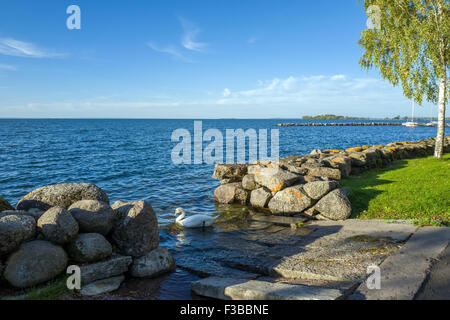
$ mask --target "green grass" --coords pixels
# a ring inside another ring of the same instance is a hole
[[[43,287],[30,289],[23,297],[24,300],[59,300],[63,299],[65,295],[69,292],[66,285],[67,277],[66,277],[52,281],[44,286]]]
[[[352,217],[363,219],[414,219],[413,223],[419,225],[439,225],[439,221],[446,223],[450,222],[450,154],[445,154],[443,159],[436,159],[432,157],[396,161],[387,168],[370,170],[365,172],[359,177],[351,177],[343,180],[341,185],[350,187],[354,193],[348,197],[352,204]]]

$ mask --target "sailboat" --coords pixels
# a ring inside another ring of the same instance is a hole
[[[425,125],[428,127],[433,127],[438,125],[437,121],[435,121],[433,122],[432,112],[433,108],[433,105],[431,105],[430,110],[431,108],[430,115],[430,122]]]
[[[412,100],[412,121],[408,122],[406,122],[402,123],[403,126],[410,127],[414,127],[418,126],[418,123],[416,122],[414,122],[414,113],[415,107],[414,100]]]

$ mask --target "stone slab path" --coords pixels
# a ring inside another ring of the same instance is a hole
[[[250,214],[246,223],[237,225],[230,223],[219,224],[215,229],[203,230],[184,230],[177,234],[177,245],[171,250],[175,257],[178,267],[188,270],[206,278],[192,284],[192,290],[199,295],[216,298],[246,299],[247,295],[264,299],[326,299],[412,299],[423,283],[430,268],[430,262],[438,257],[450,242],[450,229],[431,227],[420,228],[404,221],[357,220],[308,222],[302,227],[293,229],[290,225],[297,224],[300,220],[269,216]],[[375,292],[366,289],[367,266],[381,266],[382,289]],[[409,285],[397,286],[398,277],[403,277],[401,283]],[[395,270],[402,270],[409,272],[407,277]]]

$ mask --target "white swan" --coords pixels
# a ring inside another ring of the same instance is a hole
[[[178,216],[176,215],[180,213],[182,214],[176,218],[175,222],[178,224],[183,226],[187,228],[199,228],[210,227],[213,223],[216,218],[211,217],[207,215],[198,214],[185,218],[186,212],[181,208],[176,208],[174,216]]]

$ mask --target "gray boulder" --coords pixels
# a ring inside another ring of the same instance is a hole
[[[1,198],[0,199],[0,212],[10,210],[14,210],[14,208],[10,205],[8,201]]]
[[[300,185],[290,187],[276,193],[274,197],[270,200],[268,206],[272,213],[277,213],[290,214],[299,213],[303,211],[312,205],[313,201],[310,197],[307,196]]]
[[[320,215],[331,220],[344,220],[350,217],[351,213],[351,205],[346,195],[346,190],[337,189],[332,191],[325,196],[315,205],[315,209],[320,212]]]
[[[257,171],[256,171],[254,175],[256,183],[269,189],[270,191],[275,192],[279,191],[285,188],[293,185],[297,183],[302,183],[303,181],[302,176],[293,173],[279,168],[263,168]]]
[[[247,165],[245,164],[216,164],[213,175],[214,180],[215,179],[229,179],[240,178],[244,177],[247,173]]]
[[[97,200],[109,204],[109,200],[106,194],[103,190],[91,183],[63,183],[54,185],[46,186],[37,189],[29,193],[21,199],[17,205],[17,210],[24,210],[26,211],[32,208],[36,208],[45,211],[54,206],[60,206],[67,209],[74,203],[81,200]]]
[[[118,249],[121,254],[127,255],[135,257],[139,257],[144,255],[152,250],[157,248],[159,244],[159,238],[158,223],[156,215],[150,203],[143,201],[137,201],[124,204],[115,210],[117,217],[112,234],[112,238]]]
[[[317,167],[315,168],[310,168],[308,171],[308,175],[310,175],[320,177],[327,177],[332,179],[339,180],[342,178],[341,172],[339,169],[324,167]]]
[[[263,187],[260,188],[252,191],[250,197],[250,203],[253,207],[257,207],[262,208],[267,207],[269,201],[272,197],[272,193],[267,189]]]
[[[43,214],[38,220],[37,225],[39,229],[46,239],[57,244],[65,244],[72,240],[78,233],[79,229],[78,223],[68,211],[62,207],[52,207]]]
[[[36,224],[35,220],[31,217],[23,215],[7,215],[0,218],[0,257],[8,254],[12,252],[18,248],[25,241],[30,240],[34,238],[36,233]]]
[[[120,275],[127,272],[129,267],[132,262],[132,257],[128,256],[123,256],[114,254],[109,258],[102,261],[89,264],[82,265],[80,266],[81,276],[81,284],[83,285],[91,283],[97,280],[105,279]]]
[[[99,233],[103,235],[107,235],[111,230],[114,224],[115,216],[113,209],[106,203],[101,201],[95,200],[82,200],[73,204],[69,207],[69,211],[78,223],[79,224],[80,232],[87,233]]]
[[[345,177],[349,176],[351,172],[352,166],[351,167],[352,162],[351,158],[343,156],[335,156],[333,157],[327,158],[328,161],[331,167],[339,169],[341,172],[341,177]]]
[[[305,191],[308,196],[315,200],[317,200],[321,198],[325,195],[332,190],[333,190],[338,187],[338,183],[334,181],[315,181],[317,182],[312,182],[308,183],[303,186],[303,190]]]
[[[67,251],[70,257],[74,260],[78,262],[95,262],[104,259],[108,257],[112,254],[112,246],[106,239],[103,235],[96,233],[83,233],[85,234],[80,234],[73,240],[69,243],[67,247]]]
[[[130,268],[131,276],[140,278],[145,277],[153,277],[158,276],[164,273],[169,272],[175,269],[176,267],[175,261],[171,253],[162,247],[158,247],[158,248],[148,253],[144,256],[137,258],[135,258]]]
[[[8,260],[4,273],[4,277],[13,287],[24,288],[34,286],[38,284],[43,283],[54,278],[66,270],[68,259],[64,250],[60,247],[46,241],[37,240],[23,244],[20,249],[11,255]]]
[[[260,188],[260,186],[255,180],[254,175],[247,175],[243,177],[242,181],[242,185],[245,190],[249,190],[250,191]]]
[[[125,279],[126,278],[122,275],[114,277],[113,277],[96,281],[88,284],[88,285],[82,287],[80,291],[81,295],[86,296],[94,296],[109,292],[111,292],[117,290]]]
[[[244,205],[247,203],[249,196],[249,192],[244,189],[241,182],[233,183],[222,185],[215,189],[214,194],[215,201],[222,204],[240,203],[240,204]]]

